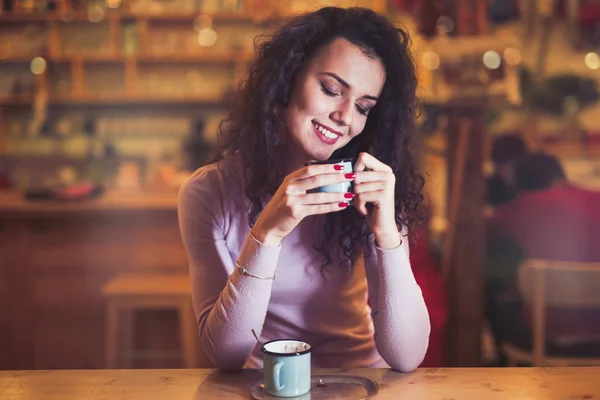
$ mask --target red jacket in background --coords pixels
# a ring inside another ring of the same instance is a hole
[[[448,316],[448,307],[447,292],[444,281],[441,275],[439,267],[432,256],[429,247],[429,238],[426,229],[418,231],[414,241],[411,241],[410,254],[411,267],[417,283],[420,287],[430,316],[431,330],[429,347],[421,367],[442,367],[445,365],[444,360],[444,342],[445,332]]]

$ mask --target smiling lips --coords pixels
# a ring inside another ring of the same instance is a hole
[[[312,121],[315,132],[318,138],[325,144],[332,145],[336,143],[338,139],[341,135],[341,133],[333,130],[332,129],[320,124],[315,121]]]

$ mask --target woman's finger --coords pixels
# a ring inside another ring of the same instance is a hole
[[[355,197],[355,193],[332,193],[320,192],[318,193],[313,193],[303,194],[295,196],[297,199],[298,204],[307,205],[332,204],[333,203],[348,202]]]
[[[354,180],[355,184],[358,184],[366,182],[381,181],[389,181],[395,179],[394,175],[388,172],[366,171],[360,171],[355,173],[356,177]]]
[[[341,174],[325,174],[313,176],[300,180],[294,181],[289,183],[286,193],[291,194],[302,194],[309,190],[318,188],[324,186],[335,185],[339,185],[339,192],[344,191],[343,184],[351,181],[355,178],[355,174]]]
[[[367,192],[378,191],[382,191],[388,188],[388,182],[382,181],[377,181],[373,182],[368,182],[359,184],[355,184],[354,188],[354,192],[355,194],[359,194]]]
[[[384,195],[384,190],[378,190],[376,191],[371,191],[357,194],[354,200],[354,204],[357,209],[361,214],[367,216],[368,212],[366,205],[368,203],[378,203],[379,199]]]
[[[324,214],[328,213],[341,211],[347,208],[350,204],[346,201],[342,202],[325,204],[303,206],[305,215],[311,215]]]
[[[368,170],[386,172],[392,172],[391,168],[377,159],[373,156],[365,152],[361,152],[358,157],[354,167],[354,170],[358,172]]]
[[[293,172],[286,177],[286,179],[291,180],[301,180],[309,178],[317,175],[330,174],[340,174],[344,172],[344,166],[341,164],[312,164],[304,167],[298,170]]]

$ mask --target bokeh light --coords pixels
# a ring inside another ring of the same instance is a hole
[[[212,19],[209,15],[203,14],[197,17],[194,21],[194,30],[198,32],[204,29],[208,28],[212,28]]]
[[[100,22],[104,19],[105,13],[104,9],[99,5],[96,4],[89,7],[87,16],[89,21],[92,22],[96,23]]]
[[[600,56],[595,52],[590,52],[585,55],[584,61],[587,68],[595,70],[600,68]]]
[[[448,16],[440,16],[437,21],[436,23],[437,29],[440,34],[448,34],[454,31],[455,27],[455,24],[452,18]]]
[[[501,63],[501,58],[499,54],[495,51],[491,50],[484,53],[483,58],[483,62],[486,67],[490,69],[496,69],[500,67]]]
[[[197,39],[198,37],[198,42],[201,46],[208,47],[212,46],[216,43],[217,39],[217,33],[211,28],[204,28],[199,31],[198,34]]]
[[[508,48],[504,50],[504,59],[508,65],[515,66],[520,64],[522,60],[522,56],[520,51],[518,49],[511,47]]]
[[[432,51],[428,51],[423,54],[422,59],[422,63],[424,67],[428,70],[432,71],[438,69],[440,65],[440,58],[437,53],[436,53]]]
[[[30,64],[30,69],[32,73],[36,75],[40,75],[44,73],[46,69],[47,65],[46,61],[44,58],[40,57],[34,57]]]
[[[110,8],[115,9],[120,7],[121,5],[121,0],[106,0],[106,4],[108,8]]]

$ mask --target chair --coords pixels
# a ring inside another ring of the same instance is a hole
[[[525,304],[531,307],[532,313],[532,345],[530,350],[513,343],[504,343],[502,347],[507,358],[509,366],[515,366],[521,363],[537,366],[596,365],[600,365],[600,335],[593,337],[579,337],[573,336],[571,343],[577,345],[582,356],[551,354],[549,347],[552,342],[548,340],[546,332],[547,307],[564,310],[587,309],[598,309],[600,316],[600,263],[568,262],[552,261],[537,259],[526,259],[519,269],[519,288]],[[561,347],[559,342],[554,348]],[[587,350],[580,350],[586,346]]]
[[[106,344],[105,353],[106,368],[129,368],[133,359],[142,357],[139,351],[132,349],[133,311],[144,309],[173,309],[178,311],[181,348],[179,356],[185,368],[198,368],[197,338],[198,334],[197,326],[192,308],[190,294],[190,284],[188,275],[178,274],[119,274],[103,286],[102,292],[108,301],[105,337]],[[124,323],[120,324],[121,317],[125,317]]]

